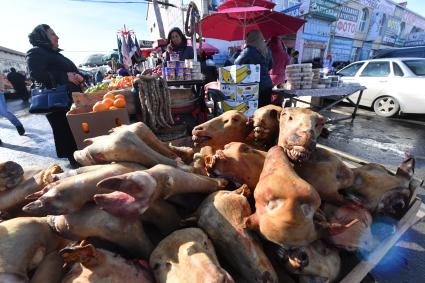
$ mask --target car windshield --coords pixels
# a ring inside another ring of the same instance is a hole
[[[403,62],[415,75],[420,76],[425,76],[425,60],[417,59],[413,60],[403,60]]]
[[[343,76],[347,76],[351,77],[356,75],[357,71],[363,66],[364,62],[359,62],[361,63],[354,63],[348,66],[337,72],[338,75]]]

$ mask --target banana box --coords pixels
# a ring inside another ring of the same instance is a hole
[[[220,86],[220,90],[224,95],[227,101],[228,100],[239,102],[241,102],[251,100],[258,100],[259,89],[259,85],[258,83],[248,84],[227,84],[221,83]]]
[[[221,101],[221,109],[225,112],[231,110],[237,110],[244,113],[245,116],[249,117],[253,116],[254,112],[258,109],[258,99],[254,99],[256,100],[250,100],[242,102],[238,102],[230,100],[227,100]]]
[[[221,83],[235,84],[242,83],[255,83],[260,82],[260,64],[253,65],[255,64],[248,64],[246,65],[235,65],[223,67],[219,68],[219,79]]]

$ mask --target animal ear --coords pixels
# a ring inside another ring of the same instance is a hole
[[[324,127],[321,132],[320,135],[320,137],[327,139],[329,137],[330,133],[330,131],[326,128]]]
[[[275,120],[279,120],[280,116],[278,111],[274,109],[273,108],[270,112],[270,118],[271,118]]]
[[[244,224],[245,228],[252,230],[259,230],[259,226],[258,217],[256,213],[255,213],[250,216],[245,218],[244,219]]]
[[[408,155],[406,159],[401,163],[397,170],[396,175],[404,178],[408,180],[409,180],[413,177],[414,173],[415,165],[415,158],[412,156]]]

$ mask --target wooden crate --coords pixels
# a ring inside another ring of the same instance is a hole
[[[396,243],[407,230],[419,221],[425,216],[425,205],[416,195],[417,190],[422,186],[423,181],[416,178],[413,178],[410,183],[409,187],[411,191],[411,197],[409,205],[403,212],[398,221],[395,227],[395,231],[383,241],[367,256],[367,260],[358,258],[352,253],[341,252],[341,258],[342,264],[339,278],[339,282],[344,283],[348,283],[361,282],[364,277],[381,261],[386,254]],[[322,145],[317,146],[328,150],[339,156],[349,167],[358,167],[370,163],[370,162],[356,157],[344,152]],[[395,172],[388,170],[391,174],[395,174]]]

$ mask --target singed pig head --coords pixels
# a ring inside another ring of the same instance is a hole
[[[255,141],[263,145],[267,149],[276,144],[277,139],[279,134],[279,120],[282,109],[282,107],[277,106],[269,104],[271,105],[264,106],[260,108],[255,111],[252,120],[253,120],[254,134]]]
[[[289,251],[288,256],[288,260],[284,267],[290,272],[301,275],[305,281],[302,282],[334,282],[340,271],[341,259],[337,250],[328,246],[321,241],[316,241],[305,247],[299,248],[299,250]],[[306,261],[305,265],[301,264]],[[302,258],[298,258],[300,254]]]
[[[282,147],[278,146],[274,146],[268,151],[260,177],[259,181],[255,189],[254,193],[256,212],[246,219],[246,226],[250,229],[258,230],[264,237],[270,241],[283,246],[304,246],[316,240],[318,236],[313,222],[313,217],[321,202],[318,194],[312,186],[298,176],[295,172]]]
[[[326,234],[325,238],[336,247],[349,251],[354,251],[358,250],[369,251],[374,247],[374,241],[371,232],[372,216],[366,209],[356,205],[345,205],[338,207],[328,204],[324,204],[322,208],[329,222],[328,231]]]
[[[245,143],[236,142],[232,142],[224,146],[224,150],[218,150],[212,155],[207,155],[205,158],[205,166],[207,171],[210,176],[215,176],[222,177],[231,181],[238,185],[246,184],[252,191],[257,184],[261,173],[267,152],[261,151],[253,148]]]
[[[340,192],[340,190],[352,186],[354,179],[354,175],[352,169],[347,166],[343,161],[330,151],[322,148],[317,148],[312,154],[309,159],[301,163],[295,163],[294,168],[298,175],[313,186],[319,194],[323,202],[343,203],[348,202]]]
[[[408,203],[411,192],[409,189],[409,185],[410,181],[413,176],[415,160],[411,157],[402,162],[395,175],[390,174],[382,165],[371,163],[358,168],[353,169],[354,175],[354,183],[352,187],[347,190],[352,198],[368,209],[371,213],[394,214],[404,208]]]
[[[287,155],[292,161],[301,162],[309,158],[312,151],[315,149],[317,140],[325,124],[325,118],[321,115],[309,109],[292,107],[290,108],[284,108],[281,113],[280,118],[280,128],[279,132],[278,145],[283,147]]]
[[[195,147],[200,148],[204,146],[211,146],[214,150],[218,149],[222,149],[224,145],[230,142],[240,142],[244,141],[251,131],[252,127],[248,121],[248,118],[241,112],[234,110],[226,111],[221,115],[195,127],[192,131],[192,139]]]
[[[68,247],[60,251],[60,254],[66,263],[75,262],[71,269],[65,277],[62,282],[66,283],[75,282],[130,282],[153,283],[154,279],[148,263],[142,260],[127,260],[120,256],[112,253],[106,250],[97,249],[89,243],[89,245]]]

